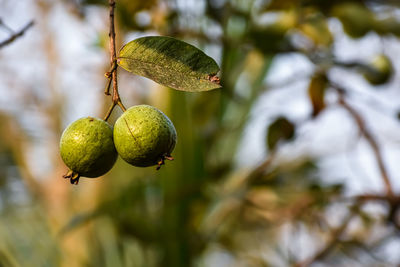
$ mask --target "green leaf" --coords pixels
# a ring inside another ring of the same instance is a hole
[[[219,79],[216,75],[219,70],[217,63],[211,58],[195,47],[182,41],[169,37],[153,36],[136,39],[128,43],[120,50],[118,58],[118,64],[126,70],[135,74],[149,78],[162,85],[170,87],[178,90],[194,92],[206,91],[218,88],[220,88]]]

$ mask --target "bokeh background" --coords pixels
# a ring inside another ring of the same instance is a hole
[[[106,82],[104,74],[109,68],[108,35],[108,4],[106,0],[0,0],[0,44],[33,20],[34,25],[13,41],[0,47],[0,266],[160,266],[183,267],[268,266],[398,266],[400,262],[400,159],[400,108],[399,67],[400,3],[395,0],[150,0],[116,0],[117,48],[134,38],[150,35],[168,35],[189,42],[213,57],[221,67],[221,89],[200,93],[179,92],[120,70],[119,83],[121,98],[125,105],[148,104],[156,106],[172,118],[178,133],[178,142],[173,155],[175,159],[160,170],[132,167],[120,159],[110,173],[98,179],[82,179],[76,187],[61,177],[68,171],[59,156],[58,142],[63,129],[74,120],[86,116],[103,117],[112,100],[103,93]],[[109,121],[114,121],[122,113],[117,108]]]

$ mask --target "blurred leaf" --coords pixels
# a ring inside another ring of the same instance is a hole
[[[394,17],[389,17],[384,19],[378,20],[376,20],[374,24],[374,30],[379,34],[384,34],[382,35],[389,34],[393,34],[397,36],[400,36],[400,21]]]
[[[273,1],[268,1],[268,3],[264,8],[264,10],[275,10],[288,9],[294,7],[299,4],[299,1],[297,0],[271,0]]]
[[[292,51],[293,49],[289,39],[285,36],[286,32],[280,32],[273,26],[267,27],[262,28],[258,27],[254,28],[249,32],[249,36],[257,49],[266,54]]]
[[[272,150],[277,146],[280,141],[286,141],[290,140],[294,137],[295,131],[295,125],[287,119],[284,117],[279,117],[269,126],[268,131],[267,138],[267,142],[268,148]]]
[[[298,22],[300,15],[299,16],[299,11],[295,9],[288,9],[290,10],[286,10],[279,12],[275,12],[279,15],[278,16],[275,22],[269,25],[270,29],[275,31],[275,32],[279,33],[279,32],[283,34],[295,27]]]
[[[70,219],[64,227],[60,230],[59,235],[63,235],[66,234],[71,231],[74,230],[79,227],[93,219],[100,214],[96,211],[93,212],[82,213],[77,215],[76,215],[71,219]]]
[[[364,65],[362,69],[363,75],[366,80],[373,85],[380,85],[384,84],[389,81],[393,74],[393,68],[392,64],[390,60],[387,56],[383,54],[379,54],[374,57],[368,65]]]
[[[318,13],[312,13],[306,17],[305,22],[299,26],[300,31],[310,39],[317,45],[328,46],[332,43],[333,39],[333,37],[329,29],[326,19],[322,14]]]
[[[327,79],[325,75],[326,74],[316,74],[311,80],[308,88],[308,92],[311,103],[312,104],[313,110],[312,116],[315,117],[325,108],[325,91],[327,84]]]
[[[14,257],[6,250],[0,250],[0,266],[8,266],[10,267],[19,266],[19,265]]]
[[[178,90],[194,92],[206,91],[218,88],[220,88],[219,79],[215,76],[219,70],[217,63],[211,58],[195,47],[182,41],[169,37],[153,36],[136,39],[126,44],[120,51],[118,58],[118,64],[129,72],[149,78],[161,84]]]
[[[298,19],[298,12],[295,10],[286,10],[281,12],[276,12],[277,18],[272,22],[265,25],[256,25],[252,27],[249,31],[248,35],[256,47],[261,51],[265,53],[273,53],[280,52],[289,51],[293,50],[292,46],[288,37],[287,33],[296,26]],[[272,15],[267,13],[266,13],[265,16]]]
[[[375,20],[373,12],[363,5],[359,3],[350,2],[334,6],[332,10],[332,15],[337,17],[341,21],[344,30],[350,37],[357,38],[363,37],[366,34],[373,29],[374,24]]]
[[[334,61],[335,65],[346,68],[352,68],[354,69],[364,76],[364,77],[370,84],[375,85],[381,85],[386,83],[390,80],[394,73],[393,65],[389,57],[384,54],[377,54],[368,62],[351,61],[347,62]]]

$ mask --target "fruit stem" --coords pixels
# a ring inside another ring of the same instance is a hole
[[[124,105],[122,103],[120,99],[117,104],[118,104],[118,105],[122,110],[124,113],[126,110],[126,109]]]
[[[126,110],[126,109],[120,100],[119,99],[118,103],[114,103],[114,101],[109,108],[103,120],[106,121],[108,120],[115,106],[118,105],[122,110],[124,113]]]
[[[165,160],[167,160],[171,161],[175,159],[170,155],[163,155],[159,161],[158,161],[157,165],[156,170],[159,170],[163,164],[164,166],[165,164]]]
[[[104,121],[107,121],[109,118],[116,104],[114,103],[112,103],[112,104],[108,110],[104,118]]]
[[[110,116],[115,106],[118,105],[124,112],[126,109],[121,100],[119,95],[118,88],[117,67],[118,68],[116,52],[115,38],[116,34],[115,35],[114,10],[116,5],[115,0],[109,0],[108,2],[110,7],[109,18],[110,27],[109,30],[109,35],[110,41],[109,39],[110,62],[111,67],[110,71],[104,75],[109,79],[104,92],[106,95],[110,95],[111,82],[113,86],[112,99],[112,104],[109,109],[106,115],[104,120],[107,120]]]
[[[116,69],[119,66],[115,63],[117,62],[114,62],[112,67],[109,71],[105,73],[105,77],[108,78],[108,82],[105,89],[104,93],[107,95],[110,95],[110,87],[113,79],[112,78],[112,74]]]
[[[105,95],[110,95],[110,91],[109,93],[112,80],[111,78],[112,77],[108,78],[108,80],[107,84],[105,88],[105,92],[104,90]]]

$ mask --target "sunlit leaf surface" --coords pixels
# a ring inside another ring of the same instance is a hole
[[[119,53],[118,64],[126,70],[135,74],[146,77],[155,81],[160,84],[179,90],[186,91],[195,92],[212,90],[220,87],[219,80],[216,75],[219,70],[217,63],[211,58],[195,47],[182,41],[169,37],[152,36],[136,39],[126,44]]]

